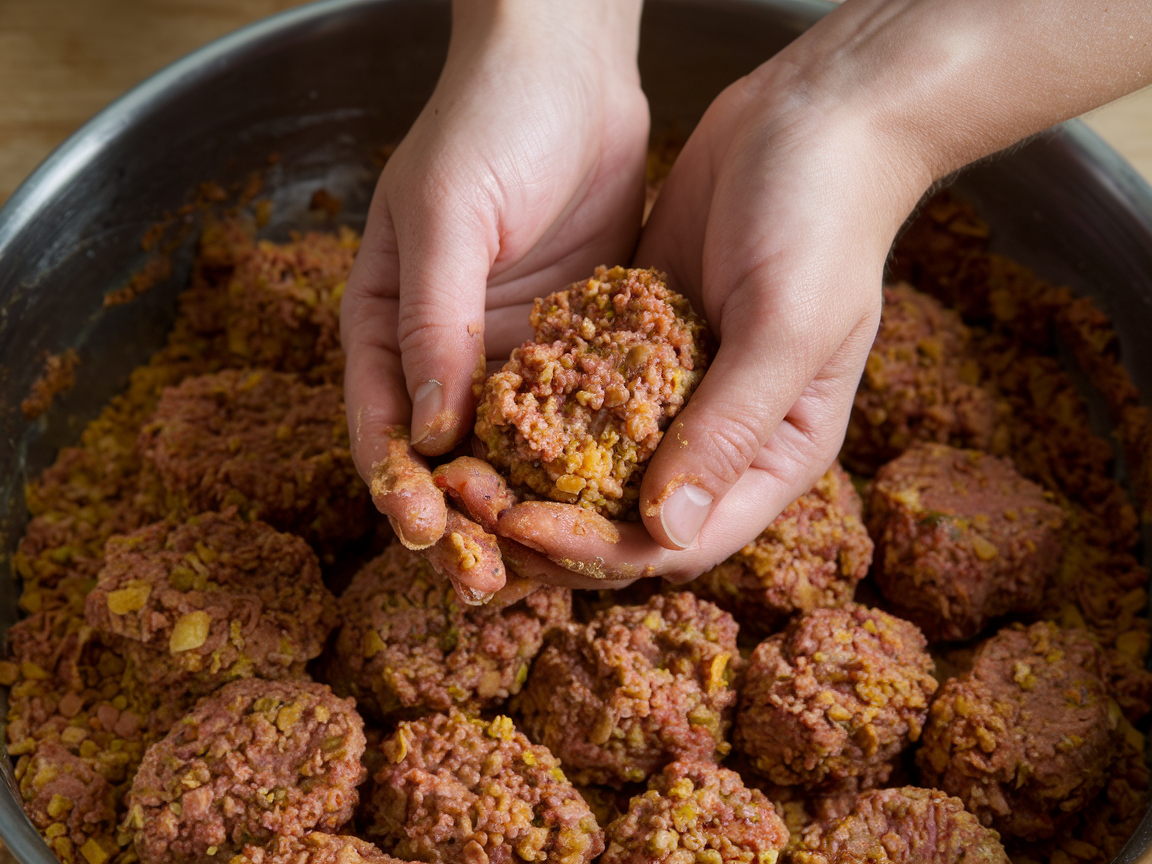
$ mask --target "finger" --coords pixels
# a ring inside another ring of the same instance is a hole
[[[458,505],[487,531],[494,534],[499,514],[517,502],[516,496],[509,490],[506,482],[490,464],[474,457],[462,456],[449,463],[437,467],[433,473],[433,481],[437,487],[449,494]]]
[[[507,566],[521,578],[541,583],[578,590],[619,589],[631,585],[634,579],[615,579],[605,574],[602,578],[592,574],[590,570],[580,565],[580,572],[570,570],[552,561],[545,555],[506,537],[498,537],[499,544]]]
[[[393,425],[379,426],[373,425],[366,412],[362,412],[357,421],[355,437],[371,441],[361,446],[361,453],[372,460],[366,475],[374,505],[387,516],[399,540],[409,549],[420,550],[428,548],[443,537],[447,523],[447,509],[443,492],[435,486],[432,475],[424,461],[410,446],[406,427]]]
[[[506,573],[506,581],[504,587],[497,591],[485,605],[492,609],[504,609],[517,603],[534,593],[547,583],[521,576],[514,572]]]
[[[553,562],[598,582],[614,579],[632,580],[657,575],[665,565],[670,553],[654,544],[642,526],[632,523],[615,523],[578,506],[546,501],[531,501],[515,505],[502,513],[497,526],[498,536],[509,539],[545,556]]]
[[[604,579],[655,575],[675,583],[687,582],[742,548],[750,539],[760,534],[787,505],[810,489],[833,461],[840,447],[855,388],[851,375],[842,375],[839,367],[849,365],[852,360],[839,357],[810,385],[741,478],[717,506],[713,517],[703,526],[696,544],[684,551],[670,551],[652,539],[643,526],[633,523],[607,523],[614,531],[588,530],[590,513],[578,507],[550,502],[523,502],[502,513],[498,526],[502,549],[506,540],[513,540],[556,562],[581,572],[593,572]]]
[[[765,326],[769,316],[755,308],[732,315],[730,326],[724,328],[723,342],[690,401],[666,429],[661,443],[647,467],[641,488],[640,513],[652,537],[669,549],[684,549],[692,545],[717,501],[741,478],[802,390],[811,365],[795,355],[796,338],[779,326]]]
[[[373,215],[344,294],[340,313],[341,338],[346,354],[344,389],[352,456],[360,474],[369,485],[376,507],[387,516],[400,542],[412,549],[423,549],[436,542],[445,530],[446,510],[443,493],[434,486],[425,460],[409,446],[407,425],[411,413],[397,343],[396,261],[394,237],[387,213],[374,203]]]
[[[424,551],[424,556],[436,571],[450,580],[461,600],[469,606],[485,605],[505,585],[506,574],[497,539],[476,523],[453,510],[448,510],[446,531],[438,542]]]
[[[485,295],[490,266],[500,246],[493,218],[482,205],[459,200],[454,193],[443,190],[451,178],[426,178],[416,190],[390,196],[389,203],[396,226],[399,266],[398,336],[405,378],[412,401],[412,446],[425,455],[440,455],[451,449],[470,431],[478,388],[485,378],[484,351]]]
[[[752,471],[744,476],[727,499],[718,504],[716,517],[702,530],[699,543],[687,551],[670,551],[654,541],[642,525],[635,523],[611,523],[619,534],[615,543],[602,535],[573,529],[582,520],[580,507],[549,502],[526,502],[511,508],[502,515],[499,525],[500,536],[522,544],[564,567],[596,579],[599,588],[609,581],[656,577],[678,583],[691,580],[737,550],[766,527],[762,509],[748,503],[781,498],[785,485],[777,478],[762,471]]]

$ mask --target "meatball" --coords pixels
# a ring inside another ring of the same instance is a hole
[[[319,832],[310,832],[302,836],[278,835],[266,846],[248,845],[230,860],[230,864],[405,864],[397,859],[386,854],[369,842],[351,835],[336,835]]]
[[[879,864],[1010,864],[997,832],[983,826],[976,817],[964,809],[962,802],[935,789],[904,787],[870,791],[860,795],[849,814],[810,830],[792,856],[793,864],[856,864],[864,861]]]
[[[637,499],[646,461],[652,456],[670,420],[680,411],[702,376],[711,354],[706,325],[692,310],[687,300],[668,289],[663,275],[655,271],[599,267],[594,276],[536,301],[530,318],[535,338],[514,351],[508,363],[484,384],[475,427],[481,455],[506,475],[517,492],[583,506],[613,518],[638,518]]]
[[[603,835],[585,801],[565,777],[555,757],[545,747],[534,745],[504,715],[487,722],[454,711],[400,724],[394,736],[382,745],[383,765],[375,772],[364,810],[365,833],[397,856],[438,864],[490,862],[494,864],[545,860],[565,864],[585,864],[603,851]]]
[[[536,662],[518,702],[527,734],[552,749],[578,783],[618,785],[628,782],[640,782],[667,763],[679,759],[716,761],[730,750],[725,738],[737,695],[730,682],[742,664],[736,645],[737,625],[730,615],[687,592],[653,597],[643,606],[617,606],[596,613],[587,625],[571,625],[552,634]]]
[[[235,506],[246,519],[263,519],[279,529],[302,535],[313,543],[336,543],[360,536],[368,528],[367,489],[352,463],[343,401],[339,387],[329,384],[310,386],[294,375],[260,370],[233,370],[188,379],[163,391],[155,414],[140,434],[140,449],[146,461],[159,473],[173,509],[186,514]]]
[[[171,864],[178,861],[208,864],[218,855],[234,855],[245,843],[270,839],[278,834],[301,835],[311,830],[336,831],[350,819],[358,801],[357,785],[365,778],[360,760],[365,744],[363,724],[351,700],[337,699],[326,686],[310,682],[246,679],[230,683],[202,701],[160,741],[147,750],[127,798],[126,827],[135,834],[135,847],[143,864]]]
[[[945,445],[919,445],[881,469],[871,489],[868,523],[876,548],[874,575],[878,586],[895,611],[918,624],[931,641],[968,639],[980,632],[992,618],[1006,614],[1038,611],[1048,580],[1059,566],[1064,515],[1042,488],[1020,476],[1008,461],[975,451],[956,450]]]
[[[558,587],[542,587],[518,602],[504,608],[463,606],[448,580],[438,575],[423,557],[395,542],[357,573],[339,601],[343,620],[329,674],[336,691],[354,696],[362,709],[381,719],[439,711],[457,706],[472,710],[495,708],[521,689],[548,630],[571,619],[571,591]]]
[[[46,741],[40,744],[20,778],[20,788],[25,810],[38,830],[49,839],[58,855],[61,851],[57,844],[62,841],[71,847],[78,847],[84,857],[108,855],[95,836],[111,834],[115,823],[115,797],[112,786],[90,764],[55,741]]]
[[[227,283],[223,325],[228,349],[237,365],[253,366],[300,374],[313,383],[339,383],[344,364],[339,335],[339,306],[360,238],[347,227],[337,233],[310,232],[287,243],[257,242],[237,263]]]
[[[602,864],[748,864],[767,864],[774,861],[788,841],[789,833],[772,804],[759,790],[747,788],[738,773],[707,762],[673,762],[650,780],[648,792],[633,798],[626,813],[606,828],[607,847]]]
[[[978,648],[971,671],[946,682],[932,708],[916,760],[925,782],[961,799],[969,810],[1004,834],[1033,841],[1053,836],[1062,818],[1084,806],[1104,785],[1120,746],[1120,711],[1105,693],[1104,657],[1088,633],[1042,621],[1026,628],[1019,624],[1001,631]]]
[[[825,783],[854,779],[865,789],[888,780],[896,756],[919,737],[937,684],[924,638],[914,625],[878,610],[858,606],[850,608],[820,609],[794,620],[785,631],[757,646],[748,664],[735,731],[735,745],[747,756],[754,769],[779,785],[800,785],[814,789]]]
[[[279,533],[263,522],[247,523],[234,514],[205,513],[178,524],[158,523],[109,541],[98,583],[86,600],[86,619],[91,626],[109,636],[116,648],[133,663],[138,677],[147,684],[204,695],[230,680],[247,677],[276,678],[303,677],[305,662],[319,655],[336,621],[336,601],[323,585],[317,555],[300,537]]]
[[[847,430],[842,458],[851,470],[870,474],[918,441],[946,443],[986,450],[993,446],[997,423],[997,407],[990,393],[979,386],[979,368],[969,348],[970,332],[954,311],[944,308],[939,302],[904,283],[884,287],[884,306],[879,331],[867,360]]]
[[[873,544],[862,523],[860,498],[847,474],[835,463],[811,490],[789,505],[755,540],[690,584],[693,591],[732,613],[746,632],[769,633],[794,613],[849,604],[857,583],[866,576],[872,559]]]

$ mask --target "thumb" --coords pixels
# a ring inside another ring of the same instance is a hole
[[[476,396],[473,389],[483,383],[485,369],[484,319],[487,278],[498,247],[494,220],[474,207],[426,199],[406,213],[395,209],[399,264],[398,334],[404,375],[412,405],[411,431],[413,448],[425,455],[440,455],[452,449],[472,428]]]
[[[763,299],[770,292],[750,290],[733,293],[725,310],[720,348],[691,400],[672,423],[647,468],[641,491],[641,515],[651,536],[668,549],[683,549],[691,546],[719,502],[750,468],[797,401],[820,375],[827,374],[828,361],[857,322],[843,324],[835,311],[826,317],[806,304],[788,310],[770,309]],[[761,523],[766,525],[788,501],[758,500],[754,506],[763,508]],[[813,455],[830,449],[832,458],[841,429],[828,429],[828,447],[817,446],[805,452]],[[812,465],[814,478],[828,466]],[[812,456],[796,454],[802,461]]]

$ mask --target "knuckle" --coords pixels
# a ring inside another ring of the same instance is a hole
[[[704,445],[696,456],[699,466],[726,487],[733,485],[744,473],[762,446],[757,428],[748,419],[728,417],[703,427]]]
[[[400,310],[397,325],[397,329],[400,348],[404,352],[445,343],[444,338],[457,328],[460,308],[448,309],[439,297],[424,295],[408,298]]]

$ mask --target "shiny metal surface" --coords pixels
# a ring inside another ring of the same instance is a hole
[[[372,151],[400,139],[433,88],[446,49],[449,23],[447,0],[326,0],[266,20],[212,44],[154,76],[105,110],[54,153],[0,210],[0,548],[7,561],[26,520],[21,490],[125,382],[128,372],[159,346],[173,315],[173,299],[188,274],[190,243],[176,255],[172,278],[127,306],[104,309],[102,297],[144,261],[139,240],[149,225],[186,201],[189,190],[204,179],[237,184],[276,151],[280,160],[264,175],[274,206],[270,237],[309,222],[308,198],[321,185],[345,201],[341,221],[361,225],[376,173]],[[1126,364],[1145,394],[1152,389],[1152,310],[1152,190],[1101,141],[1074,122],[964,174],[957,184],[995,227],[998,248],[1035,268],[1043,276],[1094,296],[1116,323]],[[820,0],[649,0],[644,17],[641,66],[656,129],[671,124],[689,130],[718,90],[775,52],[832,6]],[[77,386],[36,423],[25,421],[18,407],[40,370],[42,353],[78,350]],[[20,810],[7,758],[2,760],[6,788],[0,788],[0,836],[22,864],[51,864],[56,860]],[[16,619],[17,587],[7,566],[0,573],[0,633]],[[1118,861],[1152,861],[1152,819],[1147,818]]]

